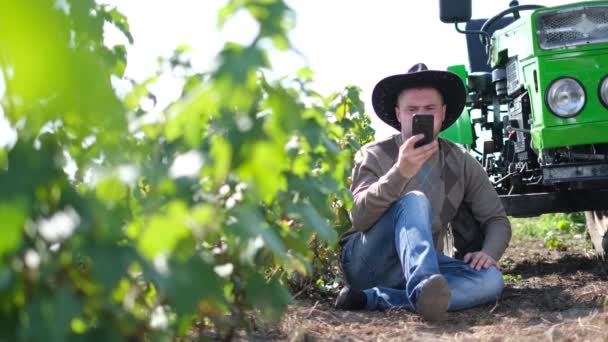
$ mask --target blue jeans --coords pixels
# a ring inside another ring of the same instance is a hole
[[[348,238],[341,256],[341,262],[346,282],[352,287],[363,290],[367,297],[367,310],[381,310],[389,308],[403,308],[414,310],[418,294],[423,284],[431,275],[440,274],[447,280],[451,293],[451,297],[448,310],[453,311],[469,308],[482,304],[495,302],[500,296],[504,287],[503,276],[495,266],[477,271],[461,260],[449,257],[435,251],[431,231],[432,209],[428,200],[422,192],[412,191],[403,196],[391,206],[374,226],[364,233],[359,232]]]

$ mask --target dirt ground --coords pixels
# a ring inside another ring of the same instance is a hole
[[[426,323],[414,314],[404,310],[393,310],[385,312],[358,312],[338,311],[332,308],[332,298],[317,300],[300,300],[290,307],[286,316],[278,327],[256,336],[263,340],[310,341],[322,340],[347,341],[424,340],[467,341],[608,341],[608,262],[597,256],[595,252],[577,246],[565,251],[548,251],[540,240],[513,240],[501,263],[503,272],[509,275],[502,298],[495,304],[450,314],[448,320],[438,323]]]

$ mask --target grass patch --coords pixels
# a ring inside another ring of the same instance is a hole
[[[550,250],[563,250],[568,249],[568,246],[574,244],[582,244],[586,248],[591,245],[586,232],[585,217],[583,212],[569,213],[544,214],[537,217],[527,218],[509,218],[513,229],[513,235],[515,238],[532,239],[542,239],[546,247]]]

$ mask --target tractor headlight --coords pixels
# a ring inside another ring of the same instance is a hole
[[[599,91],[599,96],[604,106],[608,108],[608,76],[606,76],[606,78],[605,76],[600,84]]]
[[[581,112],[586,102],[586,96],[584,88],[575,78],[566,77],[564,78],[560,78],[552,82],[547,89],[546,98],[546,102],[550,110],[557,116],[561,118],[569,118],[575,116]]]

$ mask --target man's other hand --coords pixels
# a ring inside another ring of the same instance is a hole
[[[426,161],[438,150],[438,143],[436,139],[429,144],[416,148],[414,147],[415,143],[424,138],[424,134],[418,134],[407,139],[400,147],[397,163],[400,171],[401,175],[408,178],[412,178]]]
[[[478,252],[468,253],[464,256],[463,261],[466,263],[470,264],[471,267],[478,271],[489,268],[491,266],[495,266],[499,269],[499,266],[496,261],[492,257],[485,253],[481,251]]]

